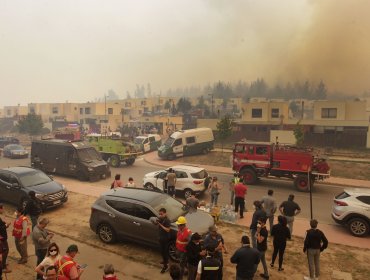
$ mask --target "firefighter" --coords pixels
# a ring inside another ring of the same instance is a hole
[[[57,266],[58,270],[57,275],[58,273],[58,279],[63,280],[79,280],[81,275],[82,274],[84,270],[74,261],[74,259],[78,252],[78,248],[77,245],[73,244],[68,247],[66,251],[66,255],[57,261],[55,265]]]
[[[30,234],[29,222],[27,217],[22,214],[23,210],[23,208],[22,207],[18,207],[15,213],[16,214],[16,218],[13,225],[13,230],[12,234],[15,240],[15,244],[17,250],[21,256],[21,257],[18,261],[19,264],[23,264],[27,263],[28,258],[27,247],[27,238]]]
[[[185,218],[186,217],[180,216],[176,222],[177,226],[178,224],[178,229],[176,243],[176,249],[177,255],[179,259],[180,265],[180,271],[181,277],[184,275],[186,267],[187,260],[186,259],[186,247],[190,240],[192,232],[185,226],[187,222]]]

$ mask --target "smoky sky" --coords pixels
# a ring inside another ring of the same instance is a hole
[[[82,102],[101,97],[111,88],[121,97],[125,97],[127,90],[132,94],[137,84],[151,83],[152,91],[158,94],[172,88],[194,85],[202,86],[219,80],[235,82],[241,79],[249,82],[263,77],[271,84],[298,80],[325,81],[329,90],[359,94],[370,89],[369,75],[370,71],[370,32],[369,1],[361,0],[354,1],[336,0],[316,1],[302,0],[262,0],[246,1],[189,0],[185,1],[167,0],[137,0],[133,1],[117,0],[69,0],[59,1],[37,0],[30,1],[10,0],[0,0],[0,106],[22,104],[33,102]]]

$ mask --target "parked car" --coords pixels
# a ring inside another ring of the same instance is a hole
[[[191,196],[191,194],[198,194],[204,192],[206,189],[206,181],[208,177],[208,173],[205,169],[196,166],[186,165],[179,165],[171,167],[175,172],[177,181],[176,182],[176,192],[182,192],[184,197],[187,198]],[[144,188],[153,189],[157,189],[165,191],[164,180],[168,172],[169,168],[168,169],[156,171],[145,174],[143,180],[143,184]]]
[[[188,213],[186,206],[179,201],[161,192],[137,188],[120,188],[115,190],[110,190],[100,196],[92,206],[90,220],[90,227],[99,237],[104,243],[112,243],[118,240],[128,240],[155,247],[159,247],[159,233],[158,226],[153,224],[152,219],[159,217],[159,209],[166,208],[168,217],[171,222],[171,242],[169,248],[170,257],[175,260],[175,244],[177,229],[175,222],[179,216],[185,216],[189,229],[204,235],[214,223],[212,216],[205,212],[200,210],[193,213]]]
[[[6,145],[3,150],[3,156],[6,157],[14,159],[19,158],[28,158],[29,153],[28,152],[24,147],[18,144],[8,144],[10,145]]]
[[[341,193],[334,198],[334,202],[332,210],[332,217],[335,222],[348,226],[348,228],[352,235],[359,237],[363,237],[368,235],[370,231],[370,189],[346,189]]]
[[[161,145],[161,139],[160,135],[156,134],[149,134],[147,135],[139,136],[135,137],[134,142],[137,146],[138,145],[140,150],[144,153],[153,151],[158,150],[158,149]]]
[[[11,136],[0,136],[0,148],[2,148],[9,144],[20,144],[19,139],[16,138]]]
[[[55,181],[40,170],[27,167],[12,167],[10,168],[0,169],[0,199],[13,204],[25,206],[29,198],[28,194],[31,190],[36,192],[36,197],[40,203],[43,210],[55,207],[65,203],[68,199],[68,193],[66,188],[61,184]]]

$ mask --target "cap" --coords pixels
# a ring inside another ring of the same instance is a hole
[[[218,230],[217,226],[215,225],[213,225],[209,227],[209,231],[212,232],[214,232]]]
[[[78,252],[78,248],[77,245],[73,244],[69,246],[66,251],[67,253],[74,252]]]
[[[184,218],[186,217],[181,216],[177,219],[176,224],[178,225],[182,225],[187,223],[186,219]]]

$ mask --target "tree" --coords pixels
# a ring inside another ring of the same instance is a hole
[[[225,115],[217,124],[217,131],[218,131],[217,135],[218,139],[221,141],[222,149],[222,153],[223,151],[224,142],[232,135],[232,119],[227,115]]]
[[[325,85],[322,80],[321,80],[314,92],[314,98],[319,100],[326,99],[327,90]]]
[[[188,113],[191,110],[192,106],[190,102],[187,98],[183,97],[181,98],[180,98],[177,104],[177,110],[178,112],[182,112],[184,114]]]
[[[27,134],[35,135],[40,134],[44,125],[43,123],[40,115],[32,114],[30,113],[26,116],[24,116],[18,121],[18,125],[17,125],[19,132],[24,133],[29,133]]]
[[[301,146],[303,146],[304,140],[304,130],[302,126],[301,127],[300,122],[297,122],[296,127],[295,127],[293,132],[296,139],[296,145],[300,147]]]

